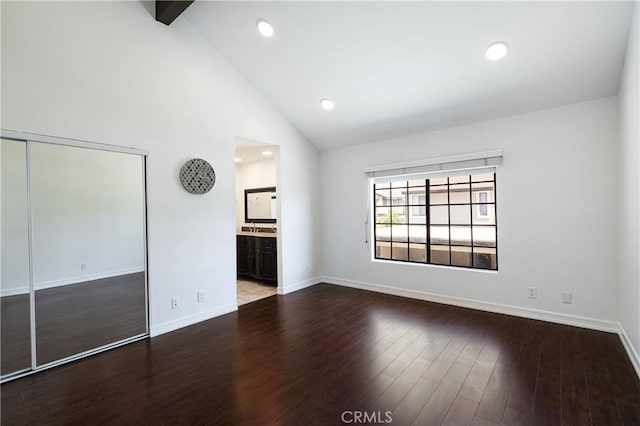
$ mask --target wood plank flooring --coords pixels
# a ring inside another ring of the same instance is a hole
[[[144,272],[140,272],[35,291],[37,363],[43,364],[144,333],[146,329],[145,288]],[[30,367],[31,363],[30,353],[29,294],[1,297],[0,371],[3,375]]]
[[[240,307],[240,311],[1,385],[2,424],[97,424],[334,425],[349,423],[384,423],[389,414],[393,425],[640,425],[640,383],[617,335],[322,284],[284,296],[271,297]]]

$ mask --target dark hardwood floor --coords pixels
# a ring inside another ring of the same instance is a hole
[[[151,339],[142,341],[1,385],[2,424],[100,424],[331,425],[367,420],[366,423],[385,422],[390,414],[393,425],[622,425],[640,425],[640,383],[617,335],[508,316],[407,299],[323,284],[283,296],[271,297],[240,307],[239,311]]]
[[[29,294],[0,297],[0,375],[5,375],[17,371],[29,369],[31,365],[30,320]]]
[[[35,291],[37,364],[43,364],[124,339],[139,334],[145,333],[146,325],[144,272],[142,272]],[[3,375],[30,367],[29,295],[25,294],[0,298],[1,304],[0,370]]]

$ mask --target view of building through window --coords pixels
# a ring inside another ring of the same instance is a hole
[[[497,270],[497,224],[496,220],[495,173],[484,173],[426,179],[405,180],[374,184],[375,210],[374,238],[375,242],[375,258],[400,261]]]

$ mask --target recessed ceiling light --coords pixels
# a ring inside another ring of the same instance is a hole
[[[263,36],[267,38],[272,37],[274,33],[274,30],[272,25],[267,21],[263,19],[259,19],[256,24],[257,26],[258,32]]]
[[[485,53],[486,58],[491,61],[496,61],[503,58],[507,53],[508,47],[506,43],[502,42],[495,42],[488,47]]]
[[[326,99],[321,99],[320,103],[322,108],[323,108],[326,110],[330,110],[334,109],[335,105],[333,101],[325,98]]]
[[[271,156],[273,154],[272,151],[271,151],[265,150],[267,151],[262,151],[262,155],[265,156]]]
[[[238,157],[235,157],[234,160],[237,164],[238,163],[242,161],[242,158]]]

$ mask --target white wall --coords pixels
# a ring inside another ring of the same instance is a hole
[[[285,119],[180,16],[170,27],[154,21],[149,5],[137,2],[2,2],[2,128],[148,149],[148,225],[151,332],[157,334],[236,309],[235,274],[234,142],[237,136],[280,146],[281,195],[282,285],[285,292],[313,282],[320,273],[313,260],[318,256],[317,201],[311,194],[318,172],[319,155],[316,149]],[[199,197],[182,190],[178,177],[180,166],[193,156],[209,160],[216,171],[216,185],[210,193]],[[180,297],[180,308],[172,311],[170,304],[171,297]],[[205,303],[197,303],[198,290],[205,290]]]
[[[29,286],[28,237],[27,204],[26,143],[7,140],[1,140],[0,145],[0,188],[1,192],[0,225],[1,242],[0,247],[0,296],[9,296],[24,293]]]
[[[142,160],[140,156],[38,143],[32,143],[31,148],[31,168],[34,284],[35,290],[142,271],[144,267],[144,210]],[[27,293],[29,272],[27,239],[26,160],[24,142],[3,141],[3,163],[2,186],[3,190],[2,243],[4,249],[1,292],[2,296]]]
[[[236,165],[236,225],[236,230],[240,233],[242,226],[250,226],[244,221],[245,207],[245,200],[244,193],[245,189],[269,187],[277,187],[277,176],[276,157],[263,160],[243,164],[241,163]],[[271,227],[271,224],[264,224],[259,226]]]
[[[144,256],[144,200],[143,161],[142,156],[38,143],[32,143],[31,148],[31,182],[32,194],[34,287],[38,289],[143,271],[145,263]],[[82,270],[81,264],[86,264],[86,270]]]
[[[605,328],[614,327],[609,321],[617,321],[616,251],[617,215],[616,172],[617,98],[605,98],[426,134],[323,152],[321,162],[324,272],[328,281],[420,297],[427,293],[482,302],[519,307],[520,311],[530,309],[551,312],[563,317],[569,315],[594,319]],[[497,200],[499,271],[494,272],[392,263],[372,262],[370,247],[365,244],[364,221],[367,215],[368,185],[362,169],[367,166],[483,151],[501,148],[504,152],[503,164],[497,171]],[[561,304],[562,291],[573,292],[573,304]],[[538,287],[538,299],[527,299],[527,286]]]
[[[640,249],[640,229],[639,225],[640,215],[640,136],[639,81],[640,67],[639,46],[640,5],[636,2],[619,94],[620,104],[619,184],[619,297],[620,321],[636,353],[640,353],[640,273],[639,269]],[[640,375],[640,359],[636,359],[637,366]]]

